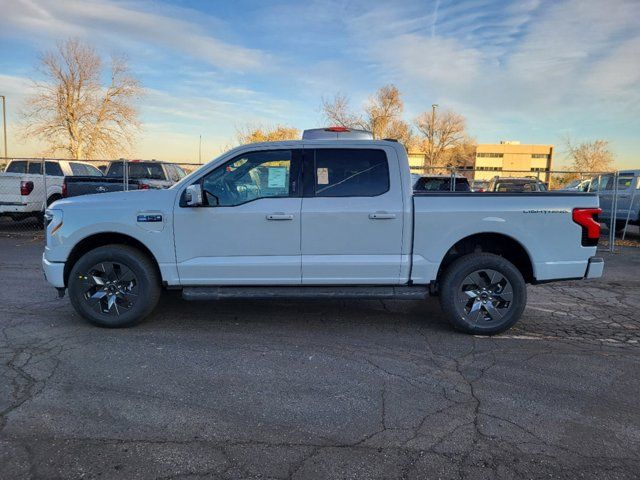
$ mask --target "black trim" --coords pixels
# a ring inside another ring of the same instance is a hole
[[[545,192],[461,192],[449,191],[445,192],[439,191],[435,192],[423,191],[417,191],[413,190],[413,197],[424,196],[444,196],[448,197],[455,196],[486,196],[509,197],[527,197],[531,196],[536,197],[540,196],[549,197],[578,197],[582,198],[589,197],[597,197],[596,193],[574,192],[544,191]]]
[[[313,198],[315,195],[314,188],[315,190],[315,177],[314,173],[315,169],[315,155],[316,149],[305,149],[303,156],[302,168],[303,182],[302,194],[303,198]]]
[[[562,281],[570,281],[581,280],[585,278],[584,276],[580,277],[557,278],[545,280],[535,280],[531,281],[532,286],[533,285],[538,285]]]

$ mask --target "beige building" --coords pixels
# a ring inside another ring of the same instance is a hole
[[[474,168],[476,180],[489,180],[495,176],[512,177],[537,176],[544,182],[549,182],[549,173],[541,173],[551,169],[553,153],[553,145],[543,145],[523,144],[513,141],[503,141],[498,144],[481,144],[477,145]]]
[[[551,170],[553,154],[553,145],[520,144],[516,141],[502,141],[498,144],[477,144],[474,163],[459,168],[459,173],[464,175],[470,180],[491,180],[494,176],[511,177],[517,177],[534,176],[547,183],[549,182],[549,173],[543,173]],[[413,173],[423,174],[423,169],[425,154],[420,152],[408,152],[410,166]],[[428,173],[435,174],[443,174],[447,172],[446,168],[429,169]]]

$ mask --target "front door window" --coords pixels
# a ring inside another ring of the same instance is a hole
[[[292,197],[295,192],[297,173],[292,170],[292,152],[288,150],[276,150],[274,151],[252,152],[237,157],[218,168],[203,178],[202,184],[207,205],[212,206],[229,207],[244,204],[262,198]]]

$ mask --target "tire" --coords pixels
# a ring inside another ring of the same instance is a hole
[[[457,259],[444,272],[440,286],[440,298],[442,309],[455,329],[471,334],[492,335],[505,331],[514,325],[522,315],[526,304],[526,283],[521,273],[511,262],[500,256],[488,253],[473,253]]]
[[[159,301],[161,290],[161,282],[156,266],[150,258],[137,249],[123,245],[109,245],[99,247],[84,254],[74,265],[69,276],[68,289],[71,302],[75,310],[83,317],[96,326],[112,328],[128,327],[138,323],[151,313]]]
[[[620,235],[624,232],[625,228],[625,223],[627,222],[618,220],[615,223],[615,234]],[[605,226],[606,225],[608,230],[611,230],[611,223],[612,222],[609,221],[605,222]]]
[[[47,207],[48,207],[54,202],[63,198],[62,195],[58,194],[52,194],[47,200]]]

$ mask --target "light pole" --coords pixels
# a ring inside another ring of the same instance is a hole
[[[436,108],[439,106],[436,104],[432,104],[432,110],[431,123],[429,131],[430,136],[429,141],[429,153],[430,151],[429,160],[431,166],[434,162],[433,154],[434,156],[434,150],[433,146],[435,125],[435,118]]]
[[[3,128],[4,150],[4,157],[6,158],[8,157],[7,148],[7,135],[6,114],[6,98],[4,95],[0,95],[2,99],[3,121]]]

